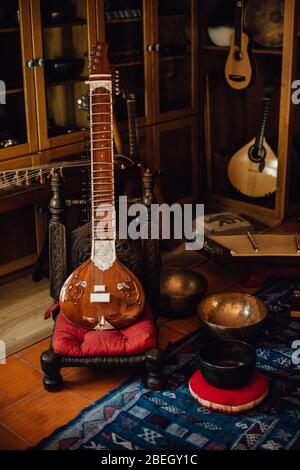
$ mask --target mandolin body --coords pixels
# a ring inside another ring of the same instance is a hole
[[[124,328],[136,321],[142,312],[144,307],[145,299],[143,288],[140,282],[136,276],[117,260],[115,260],[111,267],[103,271],[96,266],[91,259],[78,267],[65,282],[61,291],[60,298],[60,306],[63,313],[69,321],[81,327],[92,329],[113,329]]]
[[[245,89],[249,86],[253,79],[252,74],[253,74],[252,69],[251,61],[249,55],[249,38],[247,34],[243,32],[241,35],[241,42],[240,59],[237,58],[237,54],[239,54],[239,50],[235,44],[235,36],[233,32],[230,38],[230,47],[228,56],[226,61],[225,68],[225,77],[228,85],[234,89],[239,90]]]
[[[228,176],[231,183],[235,188],[237,190],[243,194],[250,197],[264,197],[276,191],[277,183],[277,174],[278,160],[275,154],[267,142],[265,138],[263,140],[263,146],[265,154],[263,171],[260,171],[259,164],[254,162],[249,158],[249,154],[255,143],[255,139],[252,140],[235,153],[231,158],[228,167]]]

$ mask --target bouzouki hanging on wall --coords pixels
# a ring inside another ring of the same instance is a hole
[[[91,258],[76,269],[67,280],[63,286],[60,296],[60,302],[61,310],[68,320],[77,325],[92,329],[107,329],[124,328],[136,321],[143,310],[145,298],[143,288],[138,278],[116,259],[115,241],[116,235],[114,197],[113,127],[112,100],[112,78],[109,63],[107,57],[107,46],[97,43],[92,54],[91,71],[89,78],[91,154],[91,194],[92,216],[92,251]]]
[[[241,90],[247,88],[254,78],[254,62],[250,44],[250,40],[248,34],[245,33],[243,26],[243,0],[236,0],[235,23],[235,29],[230,38],[230,47],[225,66],[225,77],[229,86],[237,90]]]
[[[265,138],[265,131],[271,96],[274,91],[273,87],[266,87],[264,96],[262,102],[262,113],[261,122],[256,137],[249,142],[234,154],[229,161],[228,170],[228,176],[231,183],[240,193],[250,197],[264,197],[276,191],[278,159],[272,149],[267,142]]]

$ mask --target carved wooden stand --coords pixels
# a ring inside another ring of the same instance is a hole
[[[65,204],[62,194],[63,185],[60,175],[55,175],[52,179],[52,186],[53,196],[50,203],[51,219],[49,225],[49,255],[50,289],[51,295],[57,303],[61,288],[68,275],[68,271],[72,270],[90,256],[90,224],[77,228],[68,238],[64,221]],[[59,355],[54,352],[51,341],[49,349],[41,353],[41,364],[44,375],[44,388],[50,392],[57,392],[63,388],[63,379],[60,371],[62,367],[76,367],[99,366],[103,367],[140,365],[146,368],[146,385],[152,389],[159,389],[163,386],[162,374],[161,353],[159,349],[151,349],[142,354],[127,356],[90,356],[80,357]],[[155,315],[159,293],[160,266],[159,241],[148,239],[137,243],[126,240],[119,240],[116,245],[118,259],[142,279],[145,287],[146,297]],[[154,180],[153,174],[147,169],[143,178],[144,190],[144,196],[141,202],[145,204],[148,210],[148,221],[151,222],[151,205],[154,200],[153,192]],[[54,323],[59,310],[52,312]]]

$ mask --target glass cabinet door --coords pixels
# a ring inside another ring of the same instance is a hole
[[[105,26],[105,39],[109,46],[109,56],[111,64],[119,71],[123,82],[126,88],[128,93],[134,93],[136,101],[136,112],[140,124],[146,113],[145,96],[145,78],[144,55],[144,25],[143,21],[144,11],[144,4],[143,0],[111,0],[105,0],[104,4]],[[126,101],[122,95],[116,98],[115,108],[116,118],[119,123],[127,120],[127,116]]]
[[[85,82],[88,78],[89,52],[91,33],[89,29],[93,30],[92,22],[96,21],[95,16],[91,11],[94,3],[88,0],[33,0],[32,17],[37,26],[33,28],[36,66],[37,90],[39,114],[39,130],[40,148],[47,148],[65,144],[80,140],[88,128],[87,114],[78,109],[77,101],[86,90]]]
[[[197,31],[195,20],[196,12],[196,3],[192,0],[174,0],[171,2],[167,0],[159,0],[157,3],[157,43],[154,37],[153,52],[153,57],[158,57],[158,63],[154,68],[154,72],[156,76],[157,90],[158,90],[156,108],[156,115],[160,115],[165,114],[166,119],[170,113],[180,112],[181,117],[185,109],[187,114],[191,114],[191,112],[196,105],[196,99],[193,88],[194,67],[196,66],[195,51],[196,30]]]
[[[25,65],[31,57],[31,42],[30,29],[29,2],[26,0],[9,0],[1,2],[0,10],[0,56],[1,60],[0,85],[0,159],[32,152],[37,149],[37,135],[35,119],[34,81],[33,72]]]
[[[155,144],[154,153],[156,159],[155,166],[160,169],[159,185],[162,199],[169,204],[176,202],[191,202],[197,200],[197,189],[200,183],[197,170],[197,123],[194,117],[175,120],[171,123],[162,123],[156,126],[154,140]]]

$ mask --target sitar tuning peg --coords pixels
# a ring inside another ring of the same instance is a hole
[[[6,172],[3,172],[1,178],[2,182],[1,185],[4,189],[5,188],[9,186],[9,182],[6,176]]]
[[[44,184],[45,182],[45,178],[43,173],[41,169],[40,169],[38,173],[37,178],[38,179],[40,184]]]
[[[22,182],[20,178],[18,170],[15,173],[14,177],[13,178],[14,183],[15,181],[16,186],[21,186],[22,184]]]

